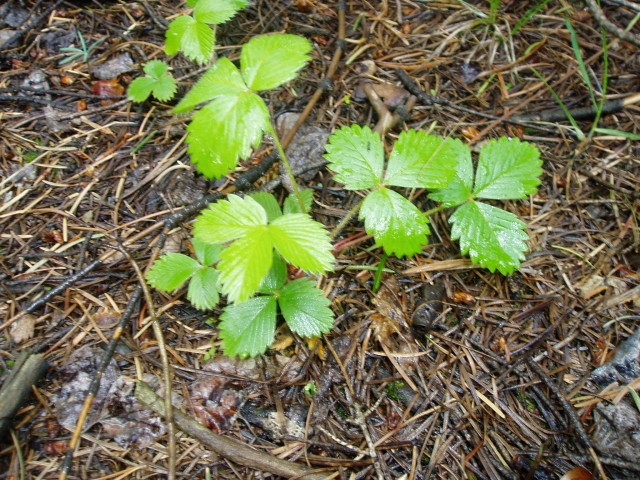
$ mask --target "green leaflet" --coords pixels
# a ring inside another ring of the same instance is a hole
[[[475,185],[473,192],[475,198],[496,199],[517,199],[524,198],[528,195],[535,193],[540,182],[539,177],[542,172],[540,167],[542,163],[538,149],[534,146],[526,142],[521,142],[516,138],[510,139],[502,137],[498,140],[492,140],[481,149],[477,170]]]
[[[190,280],[187,297],[194,306],[196,308],[200,310],[209,310],[214,308],[219,301],[219,296],[217,287],[217,283],[219,274],[215,269],[208,267],[203,267]]]
[[[199,172],[208,178],[219,178],[235,167],[238,158],[247,158],[251,152],[251,147],[257,147],[261,142],[263,131],[269,127],[269,114],[266,106],[261,98],[252,92],[245,92],[238,95],[234,94],[219,96],[194,115],[192,121],[187,130],[189,134],[187,138],[192,163],[196,164]]]
[[[425,216],[408,200],[399,194],[387,188],[380,188],[370,193],[365,199],[360,210],[360,219],[365,221],[365,227],[368,234],[372,234],[378,244],[382,246],[387,253],[401,257],[405,255],[410,256],[421,251],[421,246],[427,243],[426,236],[430,233]]]
[[[382,178],[384,162],[384,152],[379,134],[373,132],[367,127],[361,127],[354,125],[350,127],[343,127],[335,132],[329,139],[326,149],[327,153],[325,157],[329,162],[328,167],[336,173],[335,180],[345,184],[345,188],[351,190],[368,189],[382,183]]]
[[[250,197],[258,203],[263,207],[266,213],[267,217],[267,221],[270,222],[279,217],[282,216],[282,212],[275,197],[271,194],[266,192],[258,192],[250,194]]]
[[[195,238],[208,243],[224,243],[239,238],[244,237],[251,228],[267,224],[267,215],[263,207],[250,197],[242,198],[236,195],[229,195],[227,200],[219,201],[210,205],[196,220],[193,234]]]
[[[310,58],[307,54],[311,51],[313,45],[306,39],[297,35],[283,34],[275,34],[271,35],[263,35],[252,38],[248,43],[243,46],[240,59],[243,78],[249,89],[257,91],[271,90],[295,78],[298,71],[304,67]]]
[[[165,42],[165,54],[172,55],[182,50],[187,57],[201,64],[207,63],[212,58],[214,43],[214,34],[212,29],[208,25],[189,16],[180,16],[172,21],[166,33]]]
[[[298,202],[295,195],[288,195],[284,202],[283,207],[283,214],[294,213],[302,213]],[[307,212],[311,210],[312,205],[313,201],[313,191],[310,189],[306,189],[299,192],[302,198],[305,208]]]
[[[283,315],[290,329],[301,336],[306,337],[316,337],[329,332],[333,325],[333,313],[329,307],[331,302],[323,296],[322,290],[317,289],[312,281],[303,278],[291,282],[282,289],[278,298],[278,302]]]
[[[165,292],[171,292],[175,290],[185,283],[188,279],[203,267],[195,260],[185,255],[177,253],[167,253],[157,260],[147,274],[147,280],[153,287]]]
[[[248,2],[245,0],[199,0],[195,5],[194,13],[194,17],[197,21],[209,24],[220,24],[225,22],[232,18],[237,12],[246,6]]]
[[[203,241],[193,237],[192,242],[196,256],[196,257],[201,264],[208,267],[216,263],[222,250],[222,245],[209,243]]]
[[[321,224],[313,220],[307,214],[288,214],[274,220],[270,225],[271,238],[275,247],[285,260],[308,273],[323,273],[331,269],[334,259],[327,232]]]
[[[452,224],[451,239],[459,239],[462,254],[468,254],[473,262],[487,268],[493,273],[497,268],[503,275],[512,273],[514,269],[519,267],[520,261],[525,259],[523,252],[528,249],[526,242],[529,237],[523,230],[527,227],[518,217],[511,213],[483,203],[472,201],[460,207],[454,213],[448,221]]]
[[[258,226],[248,231],[244,237],[233,242],[221,253],[218,268],[222,285],[222,291],[228,298],[230,302],[244,302],[255,293],[271,267],[272,261],[272,244],[268,227],[264,226]]]
[[[192,89],[191,89],[174,109],[174,113],[187,113],[200,103],[207,102],[223,95],[240,95],[248,90],[239,71],[231,61],[224,57],[216,61],[214,65],[204,74]]]
[[[409,132],[402,132],[395,144],[389,160],[384,180],[385,185],[402,187],[434,189],[446,187],[449,182],[453,180],[456,173],[457,164],[470,155],[469,148],[459,140],[428,135],[423,131],[410,130]]]
[[[473,167],[470,150],[466,147],[466,153],[460,157],[456,169],[456,173],[452,181],[448,184],[446,188],[434,190],[428,197],[433,200],[442,203],[446,206],[451,207],[459,205],[465,202],[471,198],[473,186]]]
[[[250,299],[243,303],[229,305],[221,316],[220,335],[223,341],[223,347],[225,354],[231,357],[238,355],[242,358],[257,355],[264,352],[273,341],[276,321],[276,299],[271,296],[265,296]]]

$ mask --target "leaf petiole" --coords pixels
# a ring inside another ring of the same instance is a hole
[[[363,197],[359,203],[355,205],[339,223],[330,234],[330,240],[334,240],[344,228],[353,218],[357,214],[361,207],[365,199]]]
[[[270,124],[270,132],[273,138],[274,143],[278,152],[280,158],[286,170],[300,208],[302,213],[307,213],[302,196],[301,195],[295,177],[291,168],[284,150],[281,144],[276,130],[272,122]]]
[[[444,204],[437,207],[435,207],[423,213],[424,217],[428,217],[434,214],[447,209],[448,208],[450,208],[450,206],[444,205]]]

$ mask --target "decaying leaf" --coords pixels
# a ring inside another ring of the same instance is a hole
[[[29,339],[33,336],[35,328],[36,317],[32,315],[27,314],[11,325],[9,332],[12,341],[19,344]]]

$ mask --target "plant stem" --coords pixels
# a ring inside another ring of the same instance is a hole
[[[375,274],[372,289],[373,292],[376,293],[380,287],[381,282],[381,278],[388,255],[385,251],[383,253],[380,259],[378,267]]]
[[[302,212],[307,213],[294,175],[287,158],[278,136],[275,126],[271,122],[271,134],[273,138],[276,148],[288,175],[290,181],[292,185],[293,190],[298,202]]]
[[[364,201],[364,197],[360,202],[353,207],[351,211],[347,213],[347,214],[333,230],[330,235],[330,240],[334,240],[344,228],[353,218],[357,213],[361,207]]]
[[[432,215],[436,213],[444,210],[451,207],[449,207],[444,205],[440,205],[440,206],[433,208],[423,213],[423,215],[427,217]]]

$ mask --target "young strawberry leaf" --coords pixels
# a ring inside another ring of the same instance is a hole
[[[240,58],[242,75],[246,84],[251,90],[260,91],[273,89],[295,78],[298,71],[304,67],[310,58],[307,54],[311,51],[313,45],[306,39],[297,35],[283,34],[274,34],[270,35],[263,35],[252,38],[242,49]]]
[[[250,197],[241,197],[234,195],[229,195],[227,200],[222,200],[210,205],[209,209],[205,211],[195,220],[194,237],[206,243],[223,243],[243,237],[254,227],[267,225],[267,214],[260,204]]]
[[[273,252],[273,262],[271,268],[259,287],[259,292],[264,293],[273,293],[281,289],[286,281],[287,269],[286,263],[281,258],[277,252]]]
[[[399,258],[405,255],[410,256],[421,251],[421,247],[427,243],[426,236],[430,233],[425,216],[408,200],[399,194],[387,188],[380,188],[371,192],[365,199],[359,213],[359,218],[365,221],[365,228],[368,234],[372,234],[378,244],[382,246],[387,254],[394,254]]]
[[[146,63],[143,70],[147,76],[135,79],[130,85],[127,93],[129,98],[133,101],[138,102],[143,102],[152,94],[160,101],[166,101],[171,99],[175,93],[176,89],[175,79],[168,73],[168,65],[163,61],[153,60]]]
[[[276,219],[268,226],[274,246],[286,261],[299,268],[309,273],[321,273],[332,269],[334,258],[331,252],[332,248],[328,234],[321,224],[312,220],[307,214],[289,214]]]
[[[526,242],[529,237],[523,230],[527,227],[516,215],[498,208],[480,202],[470,201],[456,210],[449,220],[452,225],[451,238],[460,242],[461,252],[469,255],[472,261],[493,272],[497,269],[504,275],[512,273],[514,269],[519,267],[520,261],[525,259],[523,252],[528,250]]]
[[[166,292],[171,292],[177,289],[183,284],[193,275],[199,271],[202,267],[197,261],[185,255],[177,253],[168,253],[159,258],[153,265],[147,274],[147,281],[156,289]]]
[[[259,226],[247,230],[245,236],[233,242],[221,253],[218,268],[222,285],[222,291],[228,298],[229,302],[243,302],[256,292],[271,267],[273,259],[272,254],[272,243],[269,230],[266,226]]]
[[[187,140],[192,163],[196,164],[199,172],[208,178],[219,178],[235,167],[238,158],[248,158],[252,147],[256,147],[261,143],[263,131],[269,128],[270,122],[269,112],[263,100],[256,94],[248,91],[241,94],[230,94],[217,97],[194,115],[191,123],[187,129],[189,133]]]
[[[237,12],[246,6],[248,2],[245,0],[199,0],[195,5],[194,13],[194,17],[197,21],[209,24],[220,24],[225,22],[232,18]]]
[[[445,187],[454,179],[457,164],[466,156],[470,155],[469,148],[458,139],[436,137],[427,135],[424,131],[411,130],[400,134],[389,160],[383,184],[402,187],[436,189]]]
[[[211,67],[185,96],[173,110],[174,113],[186,113],[192,110],[197,105],[211,100],[223,95],[240,95],[248,90],[239,71],[231,61],[224,57],[222,57]]]
[[[446,188],[436,190],[429,194],[429,198],[435,201],[443,203],[446,207],[451,207],[462,204],[471,198],[473,186],[473,166],[470,151],[467,147],[464,155],[461,156],[456,167],[456,173],[453,179]]]
[[[343,127],[332,135],[329,139],[329,143],[325,146],[327,153],[325,157],[329,162],[328,167],[336,173],[335,180],[345,184],[345,189],[354,190],[368,189],[382,183],[382,178],[384,162],[384,152],[379,134],[373,132],[366,126],[362,128],[357,125],[349,127]]]
[[[333,313],[329,307],[331,302],[323,296],[323,291],[315,287],[314,282],[304,278],[293,281],[282,288],[278,297],[278,301],[282,314],[291,330],[303,337],[316,337],[331,330],[333,323]]]
[[[207,243],[200,240],[196,238],[192,238],[192,243],[196,256],[196,257],[201,264],[207,267],[211,266],[217,262],[219,258],[219,255],[223,249],[222,245],[218,244]]]
[[[212,58],[214,43],[214,34],[212,29],[208,25],[189,16],[180,16],[171,22],[166,33],[165,52],[168,55],[172,55],[182,50],[188,58],[202,64],[206,63]]]
[[[221,316],[220,335],[223,341],[223,348],[226,355],[232,357],[237,355],[241,358],[257,355],[264,352],[274,339],[276,319],[276,299],[272,296],[250,298],[247,302],[229,305]]]
[[[305,213],[300,210],[300,206],[295,195],[289,195],[285,200],[283,206],[283,212],[285,215],[291,213]],[[299,192],[302,198],[303,202],[306,212],[310,211],[313,201],[313,191],[310,189],[306,189],[304,190],[300,190]]]
[[[510,139],[502,137],[498,140],[493,139],[481,149],[476,175],[475,186],[473,193],[476,198],[495,199],[517,199],[524,198],[528,195],[535,193],[540,182],[539,177],[542,172],[539,150],[534,146],[526,142],[522,142],[516,138]]]
[[[219,300],[219,296],[217,287],[217,283],[219,274],[215,269],[208,267],[203,267],[190,280],[187,297],[196,309],[203,310],[209,310],[215,307]]]
[[[270,222],[276,218],[282,216],[282,212],[275,197],[271,194],[266,192],[257,192],[250,195],[249,196],[262,206],[266,212],[267,216],[267,220]]]

